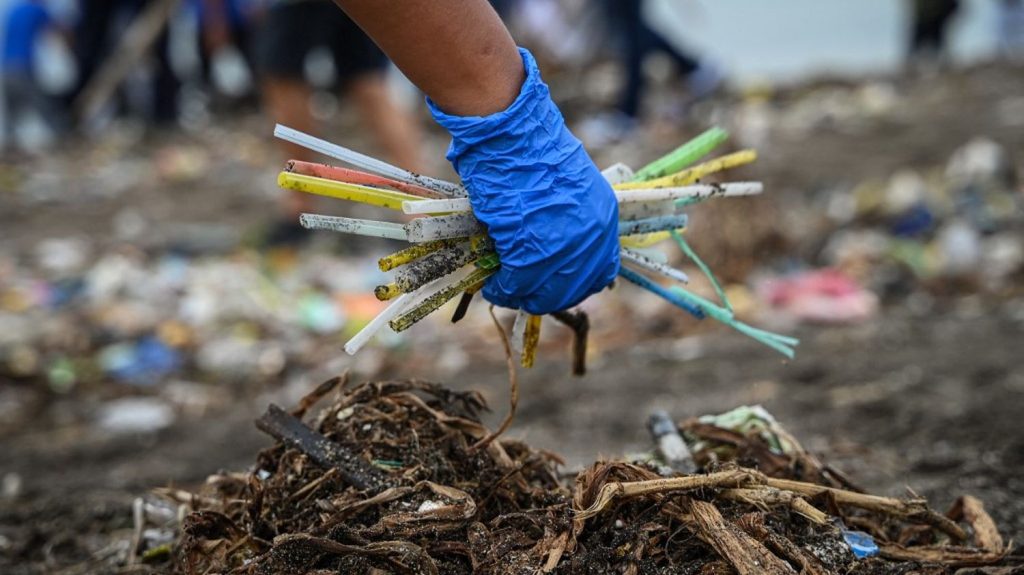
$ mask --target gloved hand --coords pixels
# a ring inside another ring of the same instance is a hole
[[[493,304],[538,315],[568,309],[610,284],[619,270],[618,207],[615,195],[578,140],[569,131],[544,82],[530,52],[520,49],[526,72],[526,79],[517,99],[505,110],[486,117],[461,117],[448,115],[427,99],[434,119],[451,133],[453,139],[447,157],[467,187],[475,216],[486,225],[502,264],[500,270],[487,281],[482,294]]]

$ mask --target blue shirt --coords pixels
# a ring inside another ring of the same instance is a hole
[[[2,58],[4,71],[31,71],[36,42],[40,33],[49,26],[51,19],[45,8],[37,3],[29,1],[22,1],[14,4],[7,13]]]

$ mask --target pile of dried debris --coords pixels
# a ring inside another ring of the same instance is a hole
[[[572,477],[558,473],[559,457],[512,440],[496,438],[478,420],[485,405],[480,396],[419,382],[368,383],[348,389],[340,379],[323,384],[290,413],[273,406],[256,424],[280,442],[261,453],[251,473],[214,475],[200,495],[165,490],[163,495],[189,507],[173,555],[173,570],[183,573],[664,573],[946,573],[962,567],[1004,563],[1008,550],[979,500],[964,496],[947,515],[932,511],[924,500],[880,497],[862,493],[838,472],[820,463],[769,418],[750,418],[727,428],[721,418],[686,421],[680,426],[700,473],[674,474],[658,463],[600,462]],[[340,387],[338,398],[304,423],[309,408]]]

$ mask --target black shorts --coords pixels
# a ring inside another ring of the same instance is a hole
[[[387,58],[368,36],[332,2],[325,0],[304,0],[280,3],[272,7],[265,14],[256,36],[256,61],[259,72],[266,77],[301,79],[304,74],[304,65],[308,54],[315,49],[322,47],[327,49],[333,58],[339,81],[344,82],[358,76],[384,70],[388,62]]]

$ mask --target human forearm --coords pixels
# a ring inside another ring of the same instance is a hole
[[[415,84],[440,107],[450,114],[469,116],[483,116],[503,110],[515,100],[524,79],[522,60],[510,35],[498,16],[485,0],[334,0],[367,33],[405,74]]]

